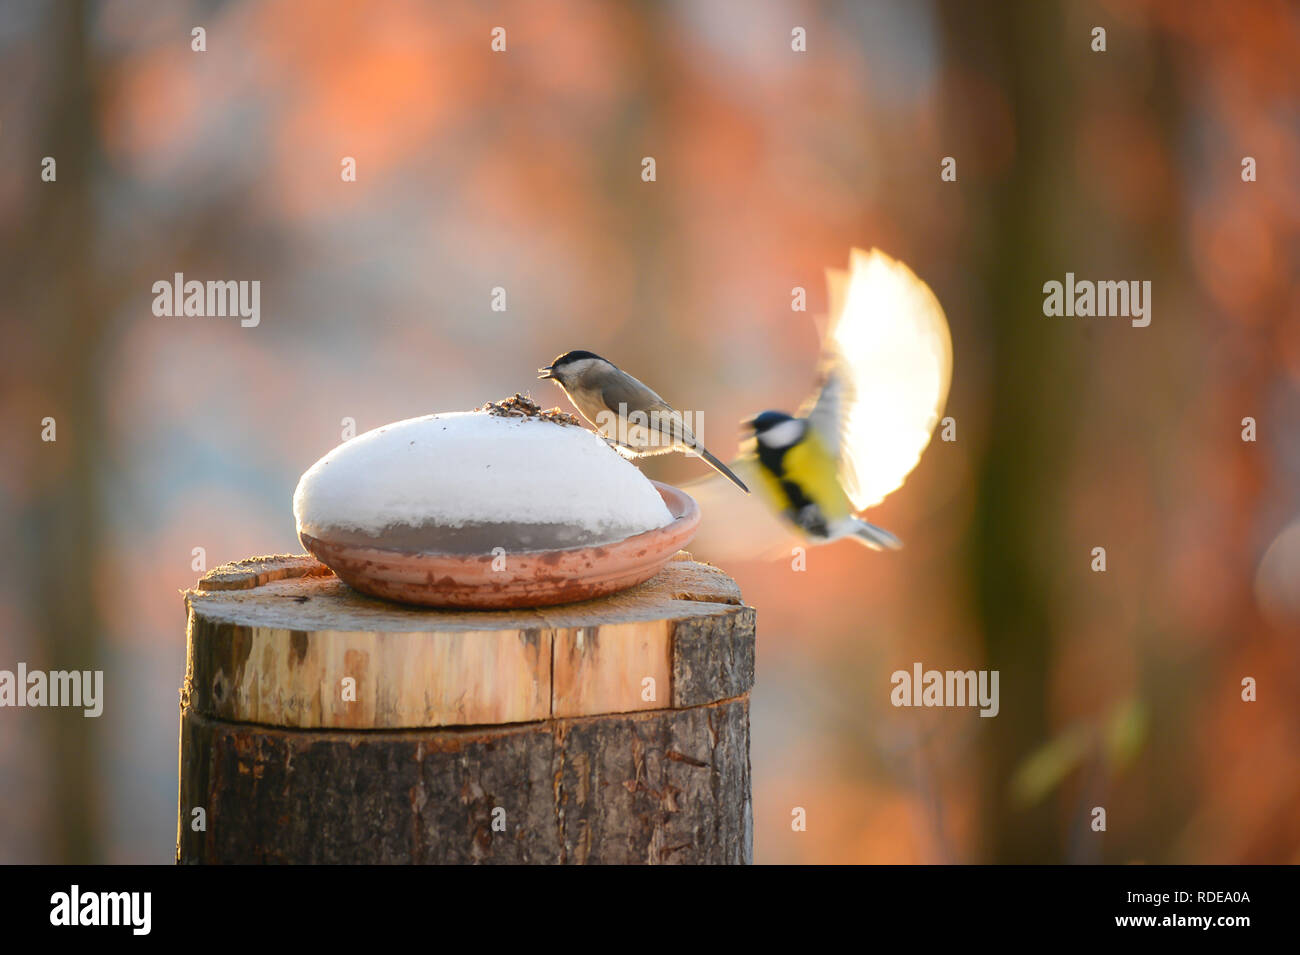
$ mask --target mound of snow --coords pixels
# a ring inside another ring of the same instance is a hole
[[[292,501],[299,532],[325,540],[345,538],[402,549],[454,552],[490,552],[495,545],[516,550],[606,543],[666,525],[673,519],[659,494],[639,470],[586,429],[532,418],[501,417],[481,412],[436,414],[389,424],[363,434],[333,449],[302,475]]]

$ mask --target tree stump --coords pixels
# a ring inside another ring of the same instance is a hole
[[[186,676],[181,691],[178,863],[747,863],[753,860],[748,703],[754,668],[755,615],[729,576],[680,552],[653,580],[600,600],[524,611],[435,612],[376,600],[350,590],[325,567],[307,556],[257,558],[219,567],[184,594],[189,615]]]

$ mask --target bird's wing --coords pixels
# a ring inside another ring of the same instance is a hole
[[[618,410],[621,404],[625,406],[628,412],[641,411],[648,413],[652,410],[672,410],[658,394],[633,377],[625,374],[610,375],[601,386],[601,391],[604,402],[611,409]]]
[[[729,464],[754,493],[740,494],[732,484],[716,474],[687,483],[681,488],[696,500],[701,509],[701,524],[694,538],[686,547],[696,558],[707,561],[767,560],[790,556],[793,546],[806,546],[806,542],[773,510],[765,492],[763,471],[752,458],[743,457]]]
[[[933,292],[904,264],[877,250],[852,250],[849,271],[827,270],[831,308],[819,389],[799,412],[808,418],[829,448],[840,458],[841,481],[855,508],[860,511],[875,505],[900,486],[918,462],[945,407],[952,373],[952,348],[950,332],[943,310]]]
[[[824,446],[833,457],[839,458],[844,440],[845,410],[852,402],[850,379],[841,366],[843,362],[832,353],[823,359],[817,374],[817,389],[804,403],[797,413],[799,417],[807,418],[818,434]]]
[[[638,411],[646,416],[647,421],[643,426],[658,432],[669,439],[669,445],[662,448],[663,452],[670,450],[672,441],[681,441],[689,445],[694,444],[694,438],[681,413],[670,406],[655,392],[634,378],[625,375],[614,378],[602,385],[602,399],[607,407],[615,411],[626,409],[627,415]]]

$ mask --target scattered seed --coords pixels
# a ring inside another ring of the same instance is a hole
[[[556,407],[545,411],[529,397],[521,393],[515,395],[497,402],[488,402],[478,410],[495,416],[525,418],[534,418],[562,425],[581,426],[581,422],[573,415],[565,412]]]

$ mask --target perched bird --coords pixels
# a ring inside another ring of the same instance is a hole
[[[582,415],[621,453],[631,458],[677,451],[697,455],[723,476],[748,494],[749,489],[735,474],[700,443],[680,412],[676,411],[651,389],[607,360],[589,351],[576,350],[560,355],[548,366],[538,369],[539,379],[555,381]]]
[[[951,377],[953,345],[944,313],[933,293],[907,266],[878,251],[852,250],[849,271],[827,270],[830,293],[830,319],[822,341],[823,355],[818,388],[796,415],[769,410],[742,424],[750,434],[732,468],[758,488],[766,513],[744,501],[728,501],[712,479],[690,483],[685,489],[699,501],[704,520],[691,549],[701,557],[763,557],[785,552],[801,540],[821,543],[849,538],[877,550],[902,546],[897,537],[857,516],[899,487],[918,462],[945,407]]]

